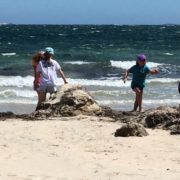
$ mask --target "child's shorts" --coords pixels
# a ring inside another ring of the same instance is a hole
[[[135,83],[131,83],[131,87],[133,91],[135,87],[136,88],[140,88],[138,89],[143,90],[144,87],[140,86],[140,85]]]
[[[36,90],[39,92],[43,92],[52,94],[53,93],[57,92],[57,87],[55,86],[39,86]]]

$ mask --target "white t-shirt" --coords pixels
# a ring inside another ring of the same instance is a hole
[[[49,60],[51,61],[40,60],[40,62],[38,64],[36,71],[41,73],[40,82],[40,86],[56,86],[57,84],[57,71],[61,68],[58,62],[52,59]]]

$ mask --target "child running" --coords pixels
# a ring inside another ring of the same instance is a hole
[[[145,81],[147,73],[148,74],[156,74],[160,71],[157,69],[150,69],[146,64],[146,56],[143,54],[141,54],[137,56],[136,65],[132,66],[130,69],[126,71],[124,78],[124,84],[127,80],[128,74],[131,73],[133,74],[131,85],[132,90],[135,92],[136,96],[134,104],[134,108],[133,111],[137,111],[138,108],[139,112],[144,112],[143,108],[142,107],[142,102],[143,90],[145,86]]]

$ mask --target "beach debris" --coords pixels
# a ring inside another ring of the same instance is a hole
[[[180,135],[180,109],[179,107],[175,107],[161,106],[163,107],[158,107],[158,108],[152,111],[147,114],[146,113],[145,122],[145,126],[149,128],[157,128],[167,130],[169,130],[171,135]]]
[[[117,129],[114,135],[116,137],[120,136],[123,137],[136,136],[140,137],[147,136],[148,134],[146,130],[143,125],[136,123],[128,123],[124,125],[121,128]]]
[[[11,112],[0,112],[0,120],[3,121],[7,119],[14,118],[15,118],[15,114]]]
[[[173,124],[174,124],[173,121],[175,119],[180,118],[180,115],[179,108],[173,107],[161,106],[163,107],[160,107],[154,110],[146,115],[145,122],[146,126],[150,128],[159,127],[167,127]]]
[[[170,134],[173,135],[180,135],[180,119],[176,119],[178,120],[174,120],[174,124],[170,126],[169,127],[168,129],[170,130]]]

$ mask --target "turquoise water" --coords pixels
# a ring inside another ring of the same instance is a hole
[[[37,50],[42,50],[49,45],[55,49],[55,54],[54,58],[59,62],[64,70],[69,82],[79,84],[85,85],[99,103],[103,105],[107,105],[119,110],[132,108],[134,98],[134,94],[130,88],[130,79],[126,85],[121,80],[123,72],[134,64],[137,54],[141,53],[145,53],[150,67],[157,67],[161,71],[157,76],[147,76],[147,86],[145,91],[144,100],[145,109],[165,104],[172,105],[176,105],[180,103],[179,99],[179,95],[177,91],[177,83],[180,79],[180,26],[175,25],[143,26],[120,26],[110,25],[106,26],[88,25],[84,26],[74,25],[2,25],[0,28],[0,107],[1,111],[8,110],[13,111],[17,108],[12,108],[19,104],[28,105],[32,105],[31,112],[35,105],[37,100],[37,94],[32,90],[33,75],[33,71],[31,67],[31,57]],[[59,80],[59,86],[63,82]],[[24,113],[26,108],[22,108]]]

